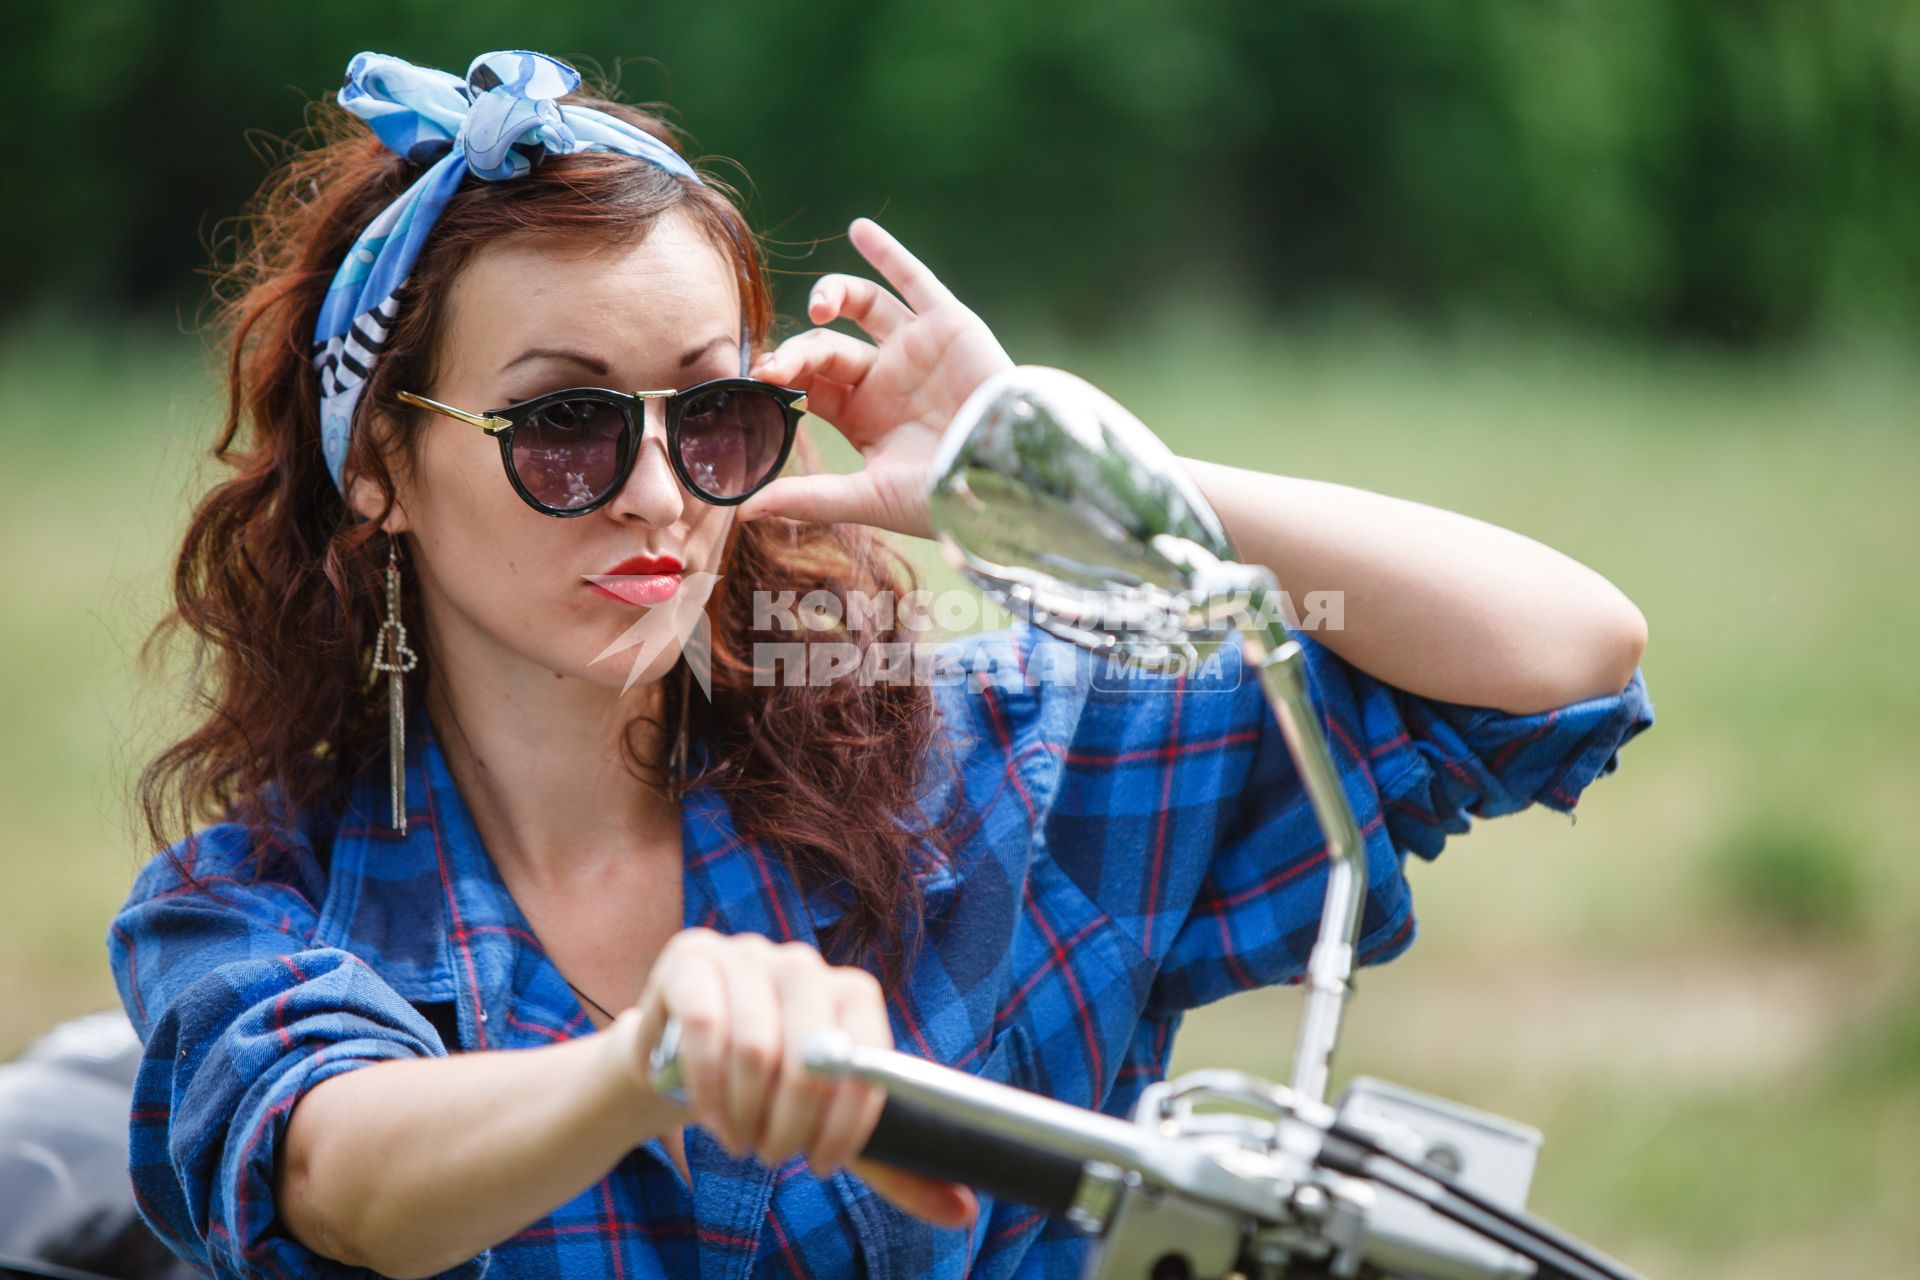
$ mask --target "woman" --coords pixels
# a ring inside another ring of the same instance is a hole
[[[331,138],[269,184],[228,305],[230,414],[219,452],[236,470],[200,503],[178,562],[176,623],[196,632],[205,723],[141,779],[157,846],[108,935],[116,981],[146,1048],[132,1113],[132,1173],[144,1215],[181,1256],[219,1275],[620,1275],[1077,1274],[1085,1242],[1061,1223],[858,1160],[881,1100],[868,1085],[814,1081],[796,1067],[798,1047],[824,1026],[1119,1115],[1163,1071],[1184,1009],[1302,973],[1319,908],[1318,837],[1255,683],[1169,677],[1105,686],[1081,652],[1021,625],[944,645],[947,679],[771,679],[764,645],[912,638],[911,618],[856,621],[842,606],[909,587],[882,535],[927,535],[922,489],[937,437],[970,390],[1011,363],[985,326],[881,227],[857,220],[850,238],[888,283],[828,275],[812,290],[810,320],[852,319],[872,341],[815,327],[768,351],[771,305],[756,241],[726,196],[682,160],[658,118],[578,88],[565,63],[513,50],[478,57],[464,80],[370,53],[355,58],[339,100],[376,130],[329,110]],[[1564,811],[1652,716],[1638,668],[1646,630],[1637,609],[1599,576],[1533,541],[1454,514],[1348,488],[1192,462],[1239,550],[1300,592],[1342,592],[1344,628],[1301,640],[1369,844],[1362,963],[1396,956],[1414,935],[1402,863],[1484,816],[1539,802]],[[856,475],[780,475],[800,395],[863,454]],[[668,1015],[684,1026],[690,1112],[650,1094],[644,1065]]]

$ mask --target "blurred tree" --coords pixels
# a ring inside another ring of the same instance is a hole
[[[348,0],[322,7],[201,0],[20,0],[0,67],[15,89],[0,289],[12,307],[43,299],[194,311],[206,290],[196,273],[313,99],[330,97],[351,54],[368,47],[457,71],[487,48],[534,47],[608,73],[634,101],[667,100],[722,176],[750,175],[753,209],[782,266],[803,274],[862,266],[843,244],[808,252],[862,212],[887,220],[978,308],[1101,330],[1174,293],[1236,297],[1270,309],[1311,309],[1345,297],[1433,318],[1472,310],[1635,333],[1756,344],[1840,325],[1911,326],[1920,310],[1920,6],[1859,0],[1556,0],[1490,5],[1404,0],[982,0],[941,6],[867,0],[740,0],[634,11],[474,0],[457,7]]]

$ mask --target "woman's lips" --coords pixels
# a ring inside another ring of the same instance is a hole
[[[681,584],[681,573],[639,575],[587,575],[586,579],[591,589],[618,602],[636,606],[648,606],[660,604],[673,596]]]

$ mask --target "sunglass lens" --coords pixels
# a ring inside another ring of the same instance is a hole
[[[513,436],[512,457],[515,471],[523,487],[538,500],[561,511],[585,506],[608,492],[626,467],[628,443],[625,414],[619,405],[600,398],[579,397],[548,404],[520,423]]]
[[[772,393],[750,387],[718,387],[693,397],[685,406],[680,417],[679,447],[684,467],[694,487],[714,498],[735,498],[748,494],[768,479],[779,460],[786,437],[787,415],[783,402]]]

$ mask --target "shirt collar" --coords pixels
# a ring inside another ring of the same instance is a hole
[[[456,1001],[462,1035],[469,1047],[496,1047],[520,1038],[501,1027],[501,1020],[522,998],[545,1004],[563,1025],[579,1007],[543,950],[481,841],[467,804],[451,774],[437,733],[423,707],[416,705],[408,714],[405,765],[408,830],[403,836],[392,824],[388,762],[384,753],[366,762],[356,775],[332,846],[323,940],[361,954],[409,1000]],[[840,894],[823,885],[803,894],[779,851],[737,832],[725,797],[705,783],[696,785],[682,800],[683,928],[701,925],[724,933],[757,932],[779,941],[794,939],[817,946],[819,933],[845,913]],[[941,860],[921,877],[922,895],[935,895],[955,884],[951,863]],[[704,745],[694,744],[696,767],[704,757]]]

